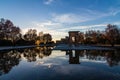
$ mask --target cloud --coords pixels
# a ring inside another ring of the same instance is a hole
[[[33,28],[36,28],[38,32],[43,31],[45,33],[50,33],[53,37],[54,41],[55,40],[61,39],[60,38],[65,36],[66,34],[67,36],[67,33],[63,31],[60,31],[59,28],[63,28],[63,25],[59,23],[55,23],[51,21],[46,21],[48,22],[41,22],[43,23],[39,22],[36,22],[32,23],[36,26]]]
[[[52,3],[54,0],[44,0],[44,4],[48,5]]]
[[[23,33],[27,32],[28,29],[35,29],[39,32],[43,31],[45,33],[50,33],[53,37],[54,40],[59,40],[57,39],[63,38],[68,35],[68,31],[75,30],[85,32],[83,31],[92,30],[104,30],[106,26],[108,23],[113,24],[120,25],[119,21],[115,22],[105,22],[97,24],[93,23],[95,24],[84,25],[80,24],[84,22],[85,23],[90,21],[94,21],[100,18],[104,18],[110,16],[112,16],[114,14],[115,15],[119,13],[119,10],[117,13],[117,10],[113,13],[110,11],[108,13],[100,12],[92,10],[87,9],[83,9],[83,14],[82,11],[79,15],[79,13],[68,13],[58,14],[54,13],[51,15],[51,19],[47,20],[43,22],[35,21],[31,22],[31,28],[30,26],[23,29]]]
[[[67,27],[63,24],[62,23],[58,23],[51,21],[39,22],[35,21],[31,23],[31,27],[28,27],[23,29],[23,33],[27,32],[28,29],[35,29],[39,32],[43,31],[45,33],[50,33],[52,36],[54,41],[57,40],[61,40],[59,39],[66,37],[64,36],[68,36],[68,31],[73,31],[71,30],[86,32],[84,31],[91,30],[104,30],[107,25],[109,22],[98,24],[86,25],[84,26],[79,24],[78,26],[71,24],[71,26],[67,26]],[[115,21],[117,22],[112,22],[109,24],[113,24],[120,25],[120,21]]]
[[[120,14],[120,7],[116,8],[110,8],[110,13],[112,16],[116,16],[119,12]]]
[[[68,14],[64,14],[58,15],[60,14],[55,14],[53,15],[53,19],[52,20],[56,22],[63,23],[75,23],[84,22],[89,20],[90,19],[83,16],[75,14],[69,13]]]
[[[68,28],[63,28],[59,30],[63,31],[67,31],[66,32],[74,30],[76,31],[80,31],[84,32],[88,30],[104,30],[107,24],[98,24],[96,25],[95,23],[94,25],[90,25],[80,26],[82,25],[74,26],[74,25]]]
[[[35,21],[33,22],[32,23],[32,27],[24,28],[23,31],[24,33],[27,32],[28,29],[35,29],[39,32],[43,31],[45,33],[49,33],[53,36],[53,40],[61,40],[59,39],[66,37],[64,36],[68,36],[68,31],[74,30],[81,31],[85,31],[91,29],[89,30],[94,29],[99,29],[97,28],[102,29],[104,29],[107,24],[103,24],[91,25],[79,26],[81,25],[75,26],[73,25],[69,27],[65,27],[65,25],[61,23],[58,23],[50,21],[40,22]]]
[[[80,11],[83,11],[79,13],[76,12],[72,13],[66,13],[60,14],[52,13],[52,21],[60,23],[68,23],[66,24],[79,23],[86,22],[98,19],[106,17],[113,15],[113,13],[111,13],[111,11],[107,12],[101,12],[94,10],[88,9],[80,8]],[[114,11],[114,14],[119,14],[117,13],[120,11],[116,11],[115,13]]]
[[[118,21],[110,23],[116,25],[120,28],[120,21]]]
[[[39,22],[35,22],[37,21],[31,23],[38,25],[36,26],[38,26],[50,28],[48,27],[56,27],[57,26],[58,27],[62,24],[55,22],[54,23],[51,21]]]
[[[26,31],[27,32],[28,29],[36,29],[38,33],[39,32],[43,31],[45,33],[49,33],[53,36],[53,40],[58,40],[63,37],[67,35],[68,35],[68,33],[63,31],[60,31],[60,28],[63,28],[63,25],[59,23],[56,23],[51,21],[39,22],[35,21],[31,23],[31,27],[27,27],[22,30],[23,35]]]

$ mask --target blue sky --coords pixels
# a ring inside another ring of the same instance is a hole
[[[38,32],[42,31],[45,33],[49,33],[53,35],[54,40],[59,39],[64,36],[68,35],[68,31],[74,30],[81,31],[83,32],[91,29],[96,30],[104,30],[107,24],[115,24],[119,26],[120,26],[120,0],[0,0],[0,18],[10,19],[14,24],[18,26],[22,29],[22,33],[25,33],[28,29],[32,28],[33,29],[37,29]]]

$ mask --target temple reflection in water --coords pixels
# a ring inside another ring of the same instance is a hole
[[[100,51],[96,50],[86,50],[82,51],[76,50],[68,50],[70,51],[66,51],[66,55],[69,55],[69,63],[72,64],[80,64],[80,58],[82,58],[83,60],[83,58],[90,61],[90,60],[96,62],[96,61],[101,62],[105,62],[106,61],[109,65],[109,66],[113,67],[111,66],[118,65],[120,61],[120,54],[119,53],[120,51],[104,51],[98,50]]]
[[[69,63],[72,64],[80,64],[80,60],[79,62],[80,58],[79,60],[80,56],[79,58],[80,54],[81,51],[75,50],[68,50],[70,51],[66,51],[66,55],[69,55]]]
[[[38,48],[23,49],[17,50],[5,51],[1,51],[0,54],[0,75],[8,73],[12,68],[13,67],[18,65],[22,58],[24,58],[29,62],[33,62],[37,60],[38,59],[43,59],[43,58],[51,55],[52,53],[51,47],[36,47]],[[96,50],[85,50],[81,51],[77,50],[70,50],[66,51],[62,51],[65,52],[66,55],[70,57],[68,57],[69,64],[80,64],[81,62],[81,65],[83,60],[84,62],[84,59],[90,61],[92,61],[97,62],[95,61],[107,62],[107,65],[108,63],[110,67],[111,65],[111,67],[119,64],[120,62],[120,51],[116,50],[118,51],[104,51],[98,50],[100,51]],[[58,55],[60,54],[59,52]]]

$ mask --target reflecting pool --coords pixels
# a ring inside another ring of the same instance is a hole
[[[23,49],[4,51],[0,51],[0,80],[120,80],[120,51],[118,50],[100,51],[102,50],[81,50],[83,51],[75,50],[64,51],[58,50],[51,50],[51,47],[37,47],[35,48]]]

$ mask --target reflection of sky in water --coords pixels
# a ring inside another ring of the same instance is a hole
[[[37,57],[37,60],[32,62],[27,62],[27,60],[23,57],[22,57],[20,62],[19,65],[13,67],[8,74],[7,74],[0,76],[0,80],[120,80],[120,66],[109,67],[105,60],[103,59],[102,59],[103,61],[90,60],[85,58],[85,55],[84,57],[80,57],[80,64],[69,64],[69,56],[63,51],[52,51],[52,54],[50,56],[44,57],[42,59]]]

